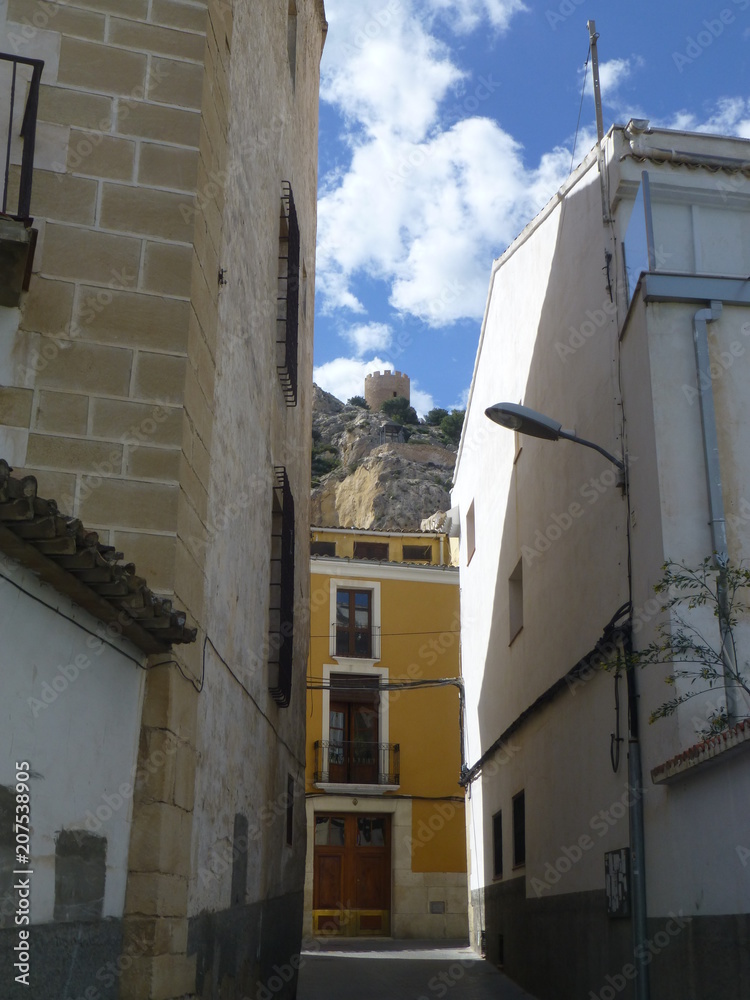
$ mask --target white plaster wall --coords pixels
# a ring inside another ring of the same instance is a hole
[[[608,467],[602,457],[570,444],[521,439],[487,421],[484,407],[499,401],[524,402],[614,452],[619,449],[620,394],[616,368],[618,327],[626,317],[619,247],[644,164],[620,157],[626,146],[617,132],[606,143],[619,246],[612,245],[602,224],[596,170],[584,168],[564,211],[551,204],[495,265],[452,498],[461,510],[462,660],[467,689],[467,757],[470,765],[539,694],[593,647],[610,615],[627,599],[625,504],[614,487],[606,490],[590,505],[580,489]],[[609,734],[614,728],[613,679],[599,674],[523,725],[472,789],[469,828],[472,889],[491,883],[492,814],[503,809],[506,878],[525,876],[527,897],[603,888],[602,852],[628,844],[625,748],[617,776],[609,764]],[[632,307],[623,354],[624,399],[632,493],[634,599],[639,641],[644,645],[654,636],[653,587],[666,556],[698,562],[711,551],[698,403],[685,390],[696,383],[691,319],[698,306],[636,304]],[[647,726],[648,707],[670,695],[657,672],[639,674],[643,739],[649,913],[725,913],[746,911],[750,886],[737,847],[744,843],[750,775],[743,756],[667,789],[650,784],[650,769],[695,742],[694,706],[665,723]],[[670,253],[664,269],[688,270],[747,272],[743,255],[750,231],[745,218],[728,219],[725,195],[715,174],[649,163],[650,176],[701,204],[697,214],[663,197],[656,208]],[[744,310],[727,308],[722,320],[709,328],[714,359],[734,357],[714,380],[727,511],[736,513],[729,534],[733,558],[746,558],[748,543],[742,500],[750,497],[750,466],[747,441],[749,325]],[[574,499],[585,508],[542,554],[524,562],[524,629],[508,646],[508,579],[523,547],[564,513]],[[511,870],[511,799],[523,787],[526,797],[527,864],[523,870]],[[605,246],[612,250],[617,314],[610,316],[600,274]],[[476,550],[467,566],[465,515],[474,502]],[[594,841],[568,869],[569,851],[583,836]],[[686,147],[713,153],[706,137],[688,137]],[[746,149],[732,140],[720,154],[746,156]],[[621,734],[626,735],[626,695],[621,684]],[[725,232],[733,263],[730,269],[721,241]],[[734,190],[735,207],[748,204]]]
[[[594,452],[562,441],[556,444],[523,437],[519,455],[513,434],[488,421],[484,408],[499,401],[523,402],[615,452],[618,448],[618,409],[611,389],[617,323],[601,273],[608,233],[602,225],[598,175],[590,160],[584,166],[569,205],[555,207],[530,227],[534,235],[523,234],[494,269],[452,501],[460,507],[463,546],[467,509],[475,502],[476,552],[467,567],[465,547],[461,557],[462,664],[467,688],[467,757],[470,765],[533,701],[591,650],[612,614],[627,598],[625,534],[626,509],[609,463]],[[527,808],[527,894],[531,894],[530,878],[586,831],[590,817],[622,795],[623,774],[613,776],[609,762],[612,693],[610,681],[602,677],[574,696],[565,695],[565,726],[551,723],[512,738],[518,754],[472,790],[472,815],[484,814],[479,856],[471,857],[472,888],[491,882],[491,815],[501,807],[510,825],[511,796],[525,787]],[[524,628],[509,646],[508,580],[518,560],[551,527],[552,543],[524,560]],[[590,852],[556,891],[571,891],[603,885],[601,852]],[[593,315],[593,335],[574,337],[580,331]],[[572,503],[581,514],[565,520]],[[591,751],[587,739],[601,729]],[[569,341],[581,345],[567,353]]]
[[[0,579],[0,634],[2,638],[0,681],[0,785],[15,786],[15,762],[29,761],[31,773],[31,812],[33,867],[31,912],[33,924],[53,919],[55,875],[55,839],[60,830],[87,829],[107,837],[104,917],[121,917],[123,913],[132,804],[145,673],[131,658],[144,662],[144,656],[129,643],[108,637],[112,645],[103,644],[97,635],[106,635],[105,627],[27,571],[4,559]],[[59,610],[60,614],[41,605],[38,599]]]
[[[694,567],[712,552],[708,504],[693,342],[693,316],[701,304],[639,303],[629,319],[623,350],[630,447],[644,457],[632,475],[634,606],[653,610],[652,585],[659,579],[661,563],[671,557]],[[750,799],[750,761],[746,752],[716,761],[709,770],[701,767],[675,784],[653,786],[649,770],[696,743],[710,706],[723,696],[721,690],[690,701],[675,717],[647,725],[648,711],[690,686],[685,681],[674,690],[662,682],[668,668],[652,668],[639,673],[642,711],[648,901],[651,916],[680,911],[689,915],[743,913],[750,907],[750,874],[743,863],[742,848],[747,839],[747,803]],[[743,499],[750,495],[750,466],[745,428],[748,415],[749,347],[743,327],[750,331],[750,310],[728,306],[719,321],[709,325],[709,340],[715,375],[713,382],[730,555],[737,562],[747,558],[750,537]],[[658,617],[646,612],[636,638],[641,647],[655,637]],[[717,623],[710,611],[695,616],[708,639],[718,640]],[[741,656],[746,659],[750,638],[746,624],[736,631]]]

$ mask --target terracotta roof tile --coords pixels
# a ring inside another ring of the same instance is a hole
[[[134,565],[120,563],[123,555],[110,546],[100,543],[98,534],[85,528],[80,520],[61,514],[54,500],[40,498],[37,493],[37,479],[31,475],[20,479],[11,476],[12,468],[0,458],[0,550],[35,573],[102,621],[114,624],[119,631],[147,653],[165,652],[172,644],[194,642],[198,630],[186,626],[186,613],[173,609],[170,599],[158,597],[148,587],[145,579],[138,576]]]

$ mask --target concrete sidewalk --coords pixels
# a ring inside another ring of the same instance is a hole
[[[535,1000],[462,942],[398,941],[379,939],[328,939],[318,939],[315,946],[302,953],[303,963],[300,970],[297,1000],[438,1000],[446,997],[457,1000]]]

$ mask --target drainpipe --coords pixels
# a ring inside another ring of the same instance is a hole
[[[629,833],[631,853],[631,882],[633,895],[632,920],[633,947],[636,968],[635,991],[636,1000],[650,1000],[649,963],[651,957],[647,944],[647,919],[644,820],[643,798],[645,793],[643,786],[639,733],[637,680],[632,657],[633,647],[632,614],[623,638],[626,663],[626,681],[628,696],[628,785],[631,798],[629,810]]]
[[[709,308],[701,309],[695,314],[693,322],[694,341],[707,483],[714,564],[718,572],[717,581],[717,594],[721,641],[721,656],[723,664],[727,714],[730,722],[737,717],[739,704],[736,680],[736,668],[731,628],[728,619],[728,599],[727,570],[729,558],[726,534],[726,528],[713,389],[711,377],[707,325],[719,319],[722,313],[722,302],[713,300]]]

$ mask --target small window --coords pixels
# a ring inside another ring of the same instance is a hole
[[[289,0],[288,12],[287,39],[289,68],[293,86],[296,82],[297,29],[297,9],[296,0]]]
[[[244,905],[246,898],[248,862],[248,820],[244,815],[237,813],[234,818],[231,882],[230,891],[233,906]]]
[[[371,657],[372,653],[372,591],[342,590],[336,591],[336,656]]]
[[[403,545],[403,560],[411,562],[432,562],[432,547],[429,545]]]
[[[55,852],[55,879],[54,920],[59,921],[90,921],[102,919],[106,872],[106,850],[107,842],[105,837],[81,830],[63,830],[57,836]]]
[[[470,563],[475,551],[475,517],[474,502],[473,500],[466,515],[466,565]]]
[[[502,812],[498,811],[492,818],[493,828],[493,878],[501,878],[503,874],[503,850],[502,827]]]
[[[345,817],[323,816],[315,816],[315,825],[314,844],[320,846],[345,846]]]
[[[336,556],[336,543],[327,541],[316,541],[311,543],[310,552],[312,556]]]
[[[293,842],[294,813],[294,781],[292,775],[288,773],[287,782],[286,811],[286,841],[287,845],[292,846]]]
[[[353,554],[354,558],[371,560],[384,561],[388,561],[388,549],[389,547],[387,543],[359,542],[354,541]]]
[[[520,558],[509,579],[509,644],[513,641],[523,627],[523,562]]]
[[[514,867],[525,866],[526,855],[525,832],[525,792],[521,790],[513,799],[512,805],[513,809],[513,859]]]
[[[275,701],[282,707],[287,707],[290,702],[292,682],[293,651],[295,530],[294,503],[289,482],[285,468],[278,466],[275,470],[275,483],[272,493],[272,515],[268,655],[269,673],[269,689]]]

